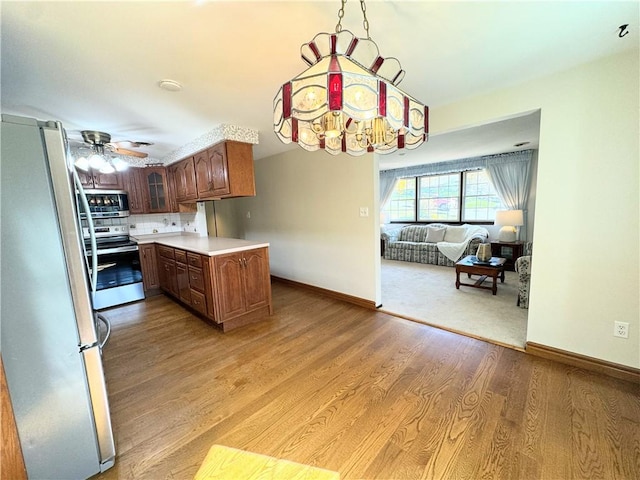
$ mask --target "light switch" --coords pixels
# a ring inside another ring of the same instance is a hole
[[[368,217],[369,213],[368,211],[368,207],[360,207],[359,212],[360,217]]]

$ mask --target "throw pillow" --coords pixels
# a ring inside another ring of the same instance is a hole
[[[428,227],[427,231],[426,242],[429,243],[435,243],[443,241],[445,236],[446,228]]]
[[[454,243],[463,243],[466,237],[467,226],[447,226],[444,241]]]

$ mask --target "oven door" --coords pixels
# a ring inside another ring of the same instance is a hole
[[[98,268],[96,290],[94,297],[94,308],[98,310],[143,299],[144,295],[138,245],[133,246],[117,247],[98,249]]]

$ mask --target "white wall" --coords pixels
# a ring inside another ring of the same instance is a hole
[[[637,50],[514,87],[431,110],[431,131],[437,133],[541,108],[541,129],[535,204],[534,250],[528,336],[529,341],[636,368],[640,367],[639,248],[639,67]],[[257,197],[241,200],[245,238],[270,241],[272,274],[379,302],[379,221],[376,215],[359,219],[358,208],[367,205],[371,214],[377,206],[378,184],[376,161],[370,157],[333,157],[323,152],[308,153],[299,148],[288,153],[256,161]],[[630,323],[630,339],[613,338],[613,320]]]
[[[322,151],[308,152],[298,147],[290,152],[255,161],[257,196],[239,200],[237,207],[244,238],[270,242],[271,271],[273,275],[380,303],[379,280],[379,216],[375,214],[377,208],[378,178],[376,161],[371,154],[355,157],[345,155],[333,156]],[[359,217],[359,207],[368,207],[369,217]]]
[[[638,54],[635,50],[508,89],[431,110],[431,126],[442,131],[541,107],[541,127],[538,163],[532,279],[527,340],[581,354],[633,367],[640,367],[639,248],[639,90],[640,84]],[[629,339],[613,338],[614,320],[627,322],[631,325]]]

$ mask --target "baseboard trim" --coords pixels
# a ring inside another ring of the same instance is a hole
[[[376,310],[376,305],[374,301],[368,300],[319,287],[271,275],[272,281],[275,281],[323,295],[339,300],[340,300],[372,310]]]
[[[527,342],[525,349],[526,353],[540,357],[603,374],[634,383],[640,384],[640,369],[634,368],[595,358],[574,353],[532,342]]]

